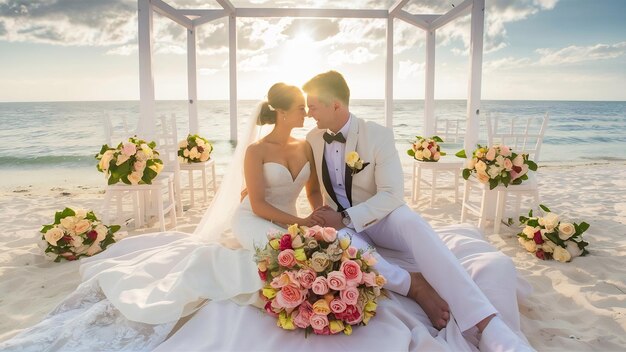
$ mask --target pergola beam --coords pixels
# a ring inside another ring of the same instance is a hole
[[[402,10],[402,9],[406,4],[409,0],[397,0],[396,3],[391,6],[388,12],[390,16],[395,16],[396,13]]]
[[[235,6],[228,0],[216,0],[220,5],[221,6],[231,14],[235,12],[236,10]]]
[[[166,17],[183,26],[188,29],[193,29],[193,24],[191,19],[182,14],[176,9],[161,0],[150,0],[150,2],[153,7],[154,11]]]
[[[473,0],[465,0],[460,4],[456,6],[451,10],[443,15],[440,16],[431,23],[431,29],[435,30],[443,26],[461,16],[469,13]]]
[[[387,10],[352,9],[324,9],[294,8],[237,8],[235,12],[237,17],[253,17],[257,18],[266,17],[280,17],[313,18],[376,18],[387,19],[389,15]]]
[[[221,9],[223,10],[207,10],[210,11],[205,13],[200,16],[200,17],[193,19],[193,25],[197,27],[201,25],[218,19],[224,17],[228,16],[229,14],[227,10]]]
[[[396,12],[395,17],[408,23],[413,25],[426,31],[428,31],[430,27],[430,25],[423,17],[419,17],[415,15],[413,15],[403,10],[398,10],[400,11]]]

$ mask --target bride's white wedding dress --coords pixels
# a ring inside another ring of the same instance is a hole
[[[82,284],[55,309],[39,323],[0,345],[1,351],[123,351],[274,350],[412,350],[476,350],[462,335],[453,320],[441,331],[434,330],[420,307],[409,299],[390,292],[389,297],[380,299],[377,313],[368,326],[355,328],[352,335],[310,336],[305,339],[303,331],[286,331],[277,327],[275,319],[251,304],[258,300],[258,289],[262,286],[253,259],[253,247],[265,243],[267,230],[279,227],[254,215],[246,198],[239,206],[233,218],[233,233],[243,248],[231,249],[219,244],[202,242],[187,234],[178,232],[155,233],[126,238],[98,255],[81,260]],[[285,166],[275,163],[265,163],[266,201],[286,212],[296,214],[296,200],[311,172],[307,163],[294,179]],[[179,318],[192,314],[184,324],[177,324]]]

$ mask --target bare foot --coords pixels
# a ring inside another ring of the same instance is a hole
[[[426,313],[434,327],[439,330],[445,327],[450,317],[449,308],[448,304],[444,301],[429,283],[425,279],[421,273],[410,273],[411,277],[411,283],[408,296],[416,301]]]

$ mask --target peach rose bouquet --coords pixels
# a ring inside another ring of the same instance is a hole
[[[528,217],[524,216],[520,216],[519,220],[524,229],[517,235],[519,242],[526,250],[532,253],[538,258],[544,260],[554,259],[561,262],[568,262],[578,256],[583,256],[589,253],[585,247],[589,244],[582,239],[583,233],[591,226],[585,222],[577,223],[562,221],[558,215],[552,212],[545,206],[540,203],[540,208],[545,212],[543,216],[533,217],[532,209],[528,212]]]
[[[350,237],[339,238],[334,228],[315,226],[309,228],[296,225],[289,226],[287,233],[268,233],[268,244],[263,248],[257,248],[255,257],[259,275],[264,284],[261,294],[265,302],[265,312],[277,318],[277,326],[287,330],[304,329],[306,334],[311,333],[325,335],[343,333],[350,336],[354,325],[366,325],[376,313],[377,301],[386,280],[371,267],[375,264],[373,249],[359,250],[352,246]]]
[[[187,138],[179,142],[178,158],[181,162],[192,163],[202,162],[206,161],[210,159],[210,155],[213,150],[212,144],[206,139],[196,134],[194,135],[189,134]]]
[[[446,155],[446,153],[442,152],[440,146],[437,144],[445,142],[441,138],[437,136],[433,136],[430,138],[425,138],[420,136],[416,136],[416,140],[412,142],[412,148],[407,150],[407,154],[415,159],[415,160],[429,162],[437,162],[441,157]]]
[[[127,141],[119,143],[117,147],[110,147],[106,144],[102,146],[101,150],[95,157],[98,161],[97,170],[104,173],[109,185],[115,184],[121,182],[134,185],[141,184],[151,184],[152,180],[163,170],[163,162],[158,158],[159,154],[156,149],[156,143],[153,141],[149,143],[135,136],[129,138]]]
[[[478,149],[474,150],[471,158],[467,160],[466,168],[462,171],[463,178],[467,180],[471,174],[475,174],[478,181],[485,184],[489,184],[490,190],[501,184],[506,187],[510,184],[517,185],[528,179],[528,171],[537,171],[537,164],[528,159],[528,154],[522,153],[518,154],[512,151],[510,147],[503,145],[495,145],[490,147],[478,145]],[[464,149],[454,154],[458,157],[463,158],[467,157]]]
[[[60,262],[63,259],[70,261],[76,260],[83,256],[91,256],[100,252],[116,241],[114,235],[121,227],[118,225],[112,225],[108,226],[101,223],[94,213],[90,210],[67,208],[55,213],[55,220],[53,224],[44,225],[40,231],[42,234],[42,241],[41,246],[47,258],[56,262]]]

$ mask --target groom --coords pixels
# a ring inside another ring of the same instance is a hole
[[[324,208],[314,214],[327,226],[358,234],[352,238],[357,245],[365,246],[369,243],[398,259],[415,263],[421,273],[409,272],[384,260],[379,261],[377,268],[388,280],[386,287],[395,292],[413,298],[424,309],[434,326],[439,329],[445,327],[451,311],[462,332],[476,327],[482,334],[480,345],[481,350],[532,350],[499,317],[498,312],[460,264],[457,259],[428,224],[404,203],[403,172],[395,144],[392,130],[371,122],[361,120],[349,112],[349,89],[343,76],[334,70],[315,76],[304,85],[309,113],[317,122],[317,128],[308,133],[307,139],[313,150],[317,173],[324,190],[325,203],[334,209]]]

